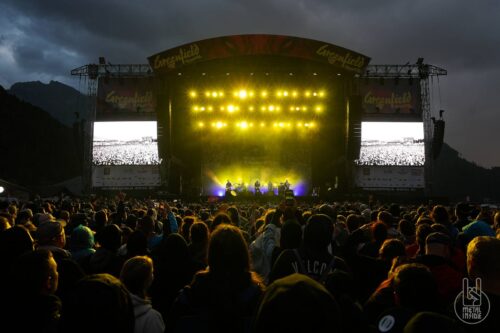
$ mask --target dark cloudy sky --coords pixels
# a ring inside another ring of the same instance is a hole
[[[448,70],[448,75],[434,81],[432,112],[437,115],[439,109],[445,109],[446,130],[445,140],[466,158],[486,167],[500,166],[500,25],[500,1],[494,0],[467,1],[463,0],[239,0],[144,0],[140,1],[122,0],[0,0],[0,84],[6,88],[15,82],[37,80],[44,82],[58,80],[78,87],[78,81],[70,76],[70,70],[88,63],[95,63],[100,55],[112,63],[145,63],[148,56],[163,50],[196,40],[225,35],[252,33],[282,34],[322,40],[362,53],[372,58],[371,64],[398,64],[413,63],[421,56],[426,62]]]

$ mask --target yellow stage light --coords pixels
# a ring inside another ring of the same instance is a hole
[[[268,94],[269,93],[265,90],[264,89],[261,93],[261,97],[263,98],[267,98]]]
[[[293,91],[292,93],[292,97],[296,98],[297,96],[298,98],[298,92],[297,91]]]
[[[224,128],[224,123],[223,123],[220,121],[219,121],[215,123],[215,127],[218,129],[222,128],[223,126]]]
[[[271,112],[273,112],[275,109],[274,105],[269,105],[268,110]]]
[[[208,91],[206,91],[205,94],[206,97],[210,97],[211,95],[212,94]]]
[[[320,92],[319,90],[319,97],[325,97],[325,93],[322,89]]]
[[[191,91],[190,90],[189,95],[191,98],[196,98],[197,96],[197,95],[196,91]]]
[[[248,96],[248,94],[246,90],[240,90],[238,93],[239,98],[242,99],[246,99]]]
[[[290,112],[291,110],[293,112],[295,109],[295,107],[291,106],[290,108]]]
[[[315,112],[319,114],[320,113],[322,113],[323,109],[323,107],[319,105],[318,105],[316,106],[315,107]]]
[[[218,95],[220,96],[218,97],[223,97],[224,96],[224,92],[223,91],[219,91]]]
[[[284,97],[287,97],[288,95],[288,91],[284,91],[283,94]]]
[[[232,113],[236,110],[234,105],[228,105],[227,107],[227,111],[230,113]]]
[[[218,97],[218,93],[215,91],[213,91],[211,95],[212,97],[217,98]]]
[[[246,121],[243,121],[239,123],[239,127],[242,129],[246,129],[250,126],[249,125]]]
[[[250,91],[249,93],[249,97],[254,97],[254,91]]]
[[[303,123],[302,122],[298,122],[297,125],[297,127],[302,127],[303,125]]]
[[[311,96],[311,92],[310,91],[306,91],[305,93],[305,97],[309,98]]]
[[[198,122],[198,126],[199,128],[203,128],[204,127],[204,123],[202,122]]]
[[[300,111],[302,109],[300,107],[296,107],[295,109],[296,111]]]
[[[273,123],[273,127],[276,127],[274,128],[278,127],[278,123],[274,122],[276,123]]]
[[[283,96],[283,92],[280,90],[281,91],[277,91],[276,95],[279,99],[280,98]]]
[[[317,92],[313,92],[313,96],[317,96]]]
[[[261,111],[266,111],[266,107],[264,106],[262,106],[261,109]]]
[[[205,107],[200,107],[199,111],[200,110],[201,111],[205,111]]]
[[[249,106],[248,108],[250,112],[253,112],[254,110],[254,106]]]
[[[210,112],[214,111],[213,110],[213,107],[212,106],[208,106],[207,110]]]
[[[199,107],[197,106],[193,106],[193,111],[195,111],[195,112],[199,110]]]
[[[281,122],[278,124],[280,128],[284,128],[285,127],[285,123]]]
[[[260,125],[260,127],[265,127],[265,123],[263,122],[261,122]]]
[[[220,108],[221,111],[224,111],[225,109],[224,105],[223,107],[222,105]]]
[[[253,127],[255,125],[253,123],[249,123],[249,127]]]
[[[303,112],[307,111],[308,108],[306,106],[302,106],[302,111],[305,111]]]

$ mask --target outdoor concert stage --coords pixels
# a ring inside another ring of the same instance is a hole
[[[357,52],[325,42],[297,37],[270,35],[235,35],[196,41],[149,56],[149,65],[108,65],[105,60],[73,70],[72,74],[89,79],[89,95],[95,98],[88,133],[85,163],[89,189],[152,189],[185,196],[226,197],[226,183],[231,182],[230,194],[234,197],[243,197],[255,193],[255,182],[259,182],[262,196],[271,188],[281,198],[283,184],[287,181],[296,196],[311,197],[328,188],[338,191],[348,191],[355,188],[397,187],[425,188],[424,169],[429,151],[429,115],[423,82],[437,71],[433,66],[420,64],[400,66],[368,66],[370,58]],[[398,136],[369,137],[364,148],[362,142],[364,122],[382,126],[370,131],[375,132],[402,132],[383,127],[385,123],[412,125]]]

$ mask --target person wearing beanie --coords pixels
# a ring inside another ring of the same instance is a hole
[[[299,333],[308,332],[334,332],[336,327],[341,327],[340,311],[338,306],[332,295],[328,292],[324,286],[305,275],[295,273],[283,278],[275,280],[272,284],[268,286],[261,301],[256,314],[254,325],[254,332],[274,332],[278,333],[282,332],[291,333],[295,332]]]

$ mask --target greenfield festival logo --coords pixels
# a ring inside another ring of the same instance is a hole
[[[486,294],[481,289],[481,279],[476,277],[475,286],[469,286],[469,281],[466,277],[463,280],[463,290],[457,296],[454,303],[454,308],[456,316],[464,323],[472,325],[481,323],[488,315],[490,311],[490,302]]]

